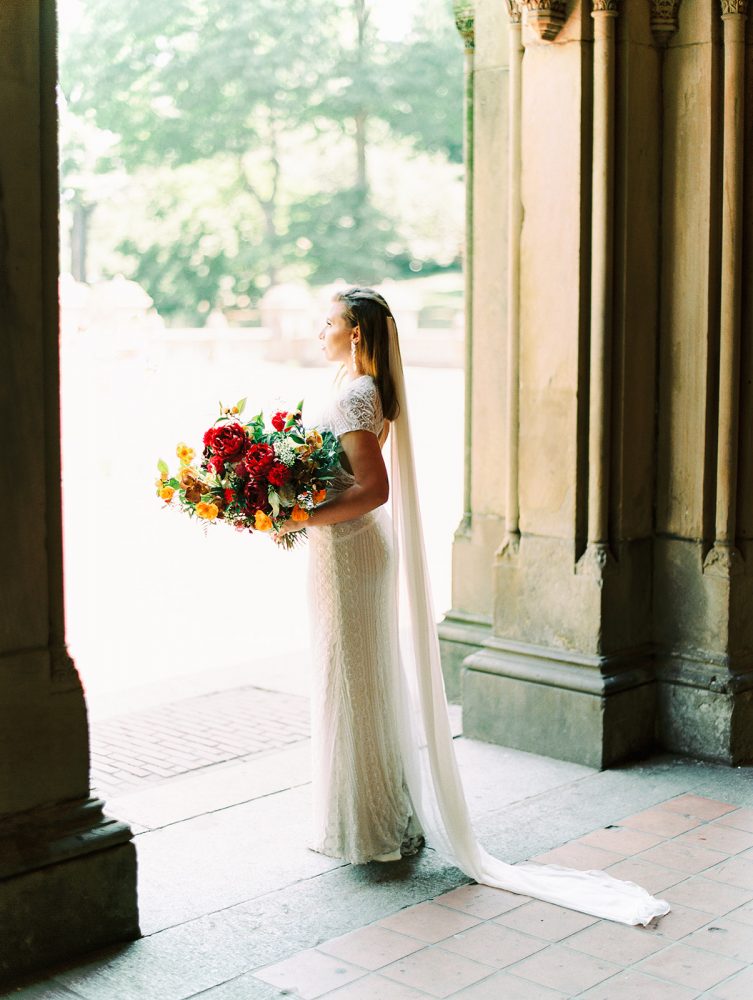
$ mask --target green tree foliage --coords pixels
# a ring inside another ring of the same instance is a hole
[[[175,0],[163,4],[148,0],[114,4],[109,0],[81,0],[82,16],[62,40],[61,81],[69,118],[117,139],[100,169],[126,171],[151,224],[128,227],[118,247],[125,269],[146,287],[162,314],[183,314],[198,321],[210,306],[232,304],[233,295],[254,299],[271,283],[289,276],[325,281],[347,274],[369,281],[402,271],[410,257],[397,220],[372,203],[367,156],[376,124],[380,141],[400,140],[457,162],[461,145],[462,59],[447,0],[435,0],[434,24],[417,23],[412,35],[397,43],[380,42],[365,0]],[[63,137],[64,165],[82,159],[74,152],[82,130],[79,126]],[[87,194],[63,166],[63,190],[83,203]],[[319,164],[302,175],[301,162]]]

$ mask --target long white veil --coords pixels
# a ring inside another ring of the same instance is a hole
[[[424,546],[407,401],[396,323],[389,315],[390,366],[400,410],[390,429],[391,501],[395,551],[401,578],[402,600],[398,600],[398,621],[410,638],[406,645],[395,636],[395,655],[399,662],[400,741],[407,783],[415,810],[429,845],[478,883],[523,894],[596,916],[628,924],[646,924],[654,917],[668,913],[671,906],[632,882],[619,880],[600,870],[581,871],[555,865],[526,862],[510,865],[487,853],[475,838],[458,770],[452,739]]]

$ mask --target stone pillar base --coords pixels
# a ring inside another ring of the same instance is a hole
[[[642,650],[611,656],[587,656],[564,650],[554,650],[491,637],[483,649],[465,659],[462,680],[463,730],[465,736],[603,769],[631,758],[644,756],[655,749],[656,685],[653,679],[650,653]]]
[[[729,665],[666,658],[657,664],[658,694],[658,716],[660,720],[663,748],[704,760],[736,766],[753,764],[753,676],[748,663],[743,664],[740,672],[733,671]]]
[[[0,985],[6,986],[23,975],[112,943],[133,940],[140,936],[137,905],[136,854],[128,825],[102,815],[102,801],[91,798],[69,801],[0,819]]]
[[[458,611],[450,610],[438,627],[445,690],[448,701],[455,704],[460,703],[462,691],[461,675],[464,659],[480,650],[489,636],[491,627],[489,621]]]

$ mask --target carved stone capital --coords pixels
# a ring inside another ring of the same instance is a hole
[[[475,0],[453,0],[453,10],[456,26],[463,39],[464,44],[466,51],[473,51],[475,47]]]
[[[550,41],[554,39],[564,25],[566,18],[566,0],[520,0],[521,5],[526,9],[528,25],[535,31],[542,40]]]
[[[608,16],[617,16],[619,13],[619,0],[592,0],[592,16],[599,14],[604,14]]]
[[[678,12],[681,0],[650,0],[651,12],[651,28],[657,42],[663,46],[667,44],[670,37],[679,29]]]
[[[514,24],[521,22],[521,6],[519,0],[506,0],[506,4],[508,11],[509,21]]]
[[[748,4],[748,0],[721,0],[721,11],[722,17],[735,16],[735,15],[746,16]]]

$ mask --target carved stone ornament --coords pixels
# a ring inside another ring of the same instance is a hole
[[[619,0],[593,0],[592,7],[592,16],[601,13],[613,16],[617,16],[619,13]]]
[[[453,0],[453,12],[457,29],[462,37],[466,51],[473,51],[475,46],[475,0]]]
[[[737,15],[745,16],[747,14],[748,0],[721,0],[722,17]]]
[[[521,8],[519,0],[506,0],[506,4],[508,11],[509,21],[514,24],[520,22],[521,18]]]
[[[651,28],[655,38],[660,45],[666,45],[670,37],[679,29],[678,12],[681,0],[650,0],[651,10]]]
[[[526,9],[527,15],[526,20],[528,24],[542,40],[549,41],[553,40],[564,25],[566,18],[566,0],[521,0],[521,5]]]

